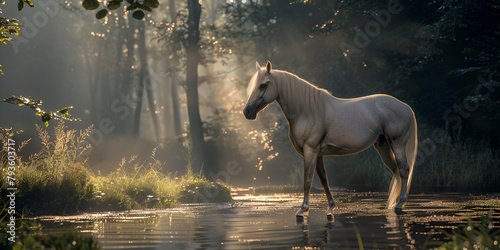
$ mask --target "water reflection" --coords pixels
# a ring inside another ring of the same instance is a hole
[[[414,200],[413,207],[408,207],[408,214],[398,215],[384,209],[385,201],[384,197],[371,196],[353,204],[345,203],[339,205],[332,220],[327,220],[325,215],[326,205],[321,195],[313,200],[309,217],[302,221],[297,221],[294,214],[300,205],[300,197],[283,199],[261,197],[242,199],[232,204],[196,204],[168,210],[133,211],[121,213],[109,213],[62,217],[48,217],[40,218],[45,233],[62,233],[68,230],[74,230],[96,237],[102,249],[134,248],[139,249],[313,249],[359,248],[358,235],[365,249],[380,248],[419,249],[433,228],[450,228],[462,222],[470,215],[466,211],[479,214],[489,208],[487,202],[472,208],[469,201],[463,201],[463,206],[456,199],[442,200],[436,205],[434,197],[423,196]],[[493,215],[496,221],[495,227],[499,227],[500,211],[497,207]],[[500,204],[497,197],[488,203]]]
[[[311,247],[313,248],[326,246],[329,242],[330,236],[330,232],[334,226],[334,221],[333,217],[329,217],[326,221],[328,221],[322,227],[320,223],[317,225],[314,224],[310,226],[307,218],[296,218],[296,225],[302,229],[303,235],[303,241],[301,245],[293,247],[292,249],[300,249],[303,247]],[[311,242],[311,238],[313,239]]]

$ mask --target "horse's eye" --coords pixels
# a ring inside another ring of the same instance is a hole
[[[262,83],[259,87],[260,90],[264,90],[267,86],[267,84]]]

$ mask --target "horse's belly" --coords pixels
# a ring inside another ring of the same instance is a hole
[[[346,138],[339,137],[331,138],[327,135],[324,140],[321,144],[320,155],[348,155],[357,153],[367,149],[368,148],[373,145],[379,134],[366,133],[365,132],[363,136],[358,136],[361,134],[353,134]]]
[[[348,155],[354,154],[362,151],[366,149],[372,145],[373,144],[366,145],[363,147],[352,148],[344,147],[340,147],[335,145],[329,144],[326,145],[321,147],[320,154],[320,155],[324,156],[333,155],[335,156]]]

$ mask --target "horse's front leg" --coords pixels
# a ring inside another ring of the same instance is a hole
[[[335,202],[330,191],[329,187],[328,180],[324,163],[323,158],[322,156],[321,156],[317,158],[316,171],[318,175],[320,181],[325,191],[328,201],[328,209],[326,212],[327,218],[332,219],[333,215],[333,210],[335,206]]]
[[[309,211],[309,195],[316,166],[317,159],[318,155],[318,150],[308,147],[304,147],[303,151],[304,165],[303,182],[304,188],[304,197],[302,205],[300,210],[296,213],[296,217],[303,217],[308,215]]]

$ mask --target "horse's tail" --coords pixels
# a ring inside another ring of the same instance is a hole
[[[410,133],[409,139],[406,146],[406,151],[407,161],[409,168],[409,172],[407,184],[407,194],[409,194],[412,178],[414,167],[416,160],[418,148],[418,147],[417,124],[414,113],[412,112],[413,117],[412,122],[412,127]]]
[[[407,194],[409,194],[411,184],[412,180],[413,171],[416,159],[418,147],[417,129],[417,125],[414,113],[412,112],[413,118],[412,116],[412,121],[409,133],[409,137],[406,146],[405,151],[408,165],[409,169],[409,174],[407,182]],[[400,196],[401,192],[401,178],[399,168],[397,168],[392,178],[389,190],[389,195],[387,205],[387,209],[393,209],[396,205]]]
[[[396,205],[401,192],[401,179],[399,171],[399,168],[396,168],[396,170],[393,174],[389,189],[389,195],[387,205],[387,209],[393,209]]]

